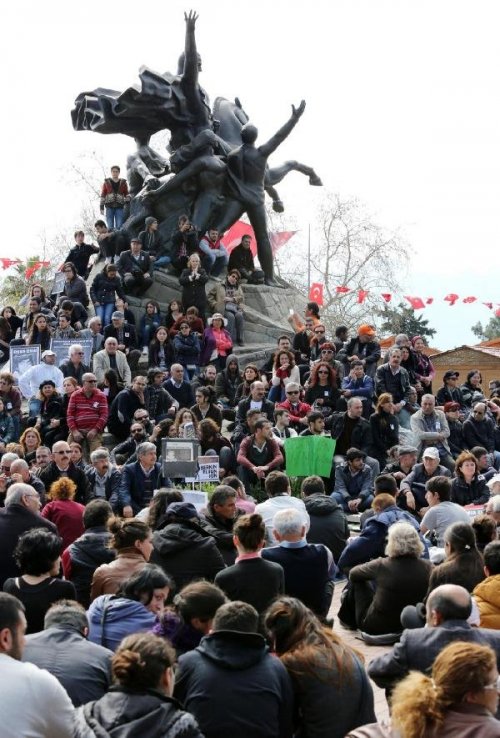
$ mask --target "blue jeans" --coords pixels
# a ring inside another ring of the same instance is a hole
[[[115,303],[104,303],[106,304],[101,304],[95,307],[96,316],[100,318],[102,323],[103,328],[111,323],[111,316],[115,309]]]
[[[342,494],[338,492],[334,492],[329,496],[334,499],[335,499],[345,512],[348,513],[350,512],[348,505],[348,502],[352,500],[357,499],[356,497],[344,498]],[[358,508],[358,513],[369,509],[373,500],[373,494],[361,499],[361,502]]]
[[[223,255],[217,256],[212,250],[209,254],[203,253],[200,255],[203,268],[206,270],[207,274],[214,276],[218,276],[227,265],[229,260],[229,256],[225,249]]]
[[[34,397],[29,399],[28,403],[29,417],[32,418],[38,416],[41,410],[42,401]]]
[[[124,208],[116,208],[106,207],[106,220],[108,228],[113,229],[119,230],[122,226],[124,221]]]
[[[155,260],[152,267],[153,270],[166,266],[170,263],[171,263],[171,258],[168,256],[164,255],[156,259]]]
[[[273,402],[282,402],[286,399],[285,388],[280,385],[273,385],[270,389],[268,395],[268,399]]]

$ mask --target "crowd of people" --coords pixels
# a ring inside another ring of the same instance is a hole
[[[101,205],[109,222],[97,221],[98,246],[87,245],[80,231],[64,265],[65,288],[54,303],[37,284],[25,298],[26,314],[22,319],[11,306],[1,310],[1,349],[6,357],[12,345],[41,345],[41,362],[16,376],[0,371],[0,650],[2,736],[96,737],[101,736],[289,738],[500,736],[497,720],[500,649],[500,396],[497,382],[484,389],[479,371],[469,372],[461,386],[458,371],[445,372],[441,387],[421,337],[400,335],[383,358],[374,326],[362,323],[351,336],[344,325],[329,334],[316,303],[289,317],[290,327],[265,365],[241,364],[232,346],[244,341],[244,280],[258,284],[262,277],[252,264],[249,237],[228,255],[215,230],[200,238],[187,217],[181,218],[169,253],[164,250],[154,217],[127,249],[114,203],[124,207],[128,193],[116,169],[103,191]],[[201,455],[218,459],[219,480],[202,509],[192,503],[182,478],[168,476],[163,453],[169,439],[197,439]],[[293,479],[286,473],[288,440],[323,436],[335,441],[329,474]],[[139,322],[128,308],[126,296],[147,291],[155,267],[168,267],[179,275],[179,294],[162,317],[158,303],[150,299]],[[367,643],[394,643],[392,650],[368,663],[342,636],[341,626],[358,631]],[[392,723],[376,724],[371,680],[387,690]],[[71,340],[68,359],[57,366],[51,337]],[[90,257],[98,252],[104,261],[87,294]],[[335,585],[343,588],[339,612],[331,610]],[[82,342],[91,340],[91,361],[86,363]],[[206,293],[209,275],[216,285]]]

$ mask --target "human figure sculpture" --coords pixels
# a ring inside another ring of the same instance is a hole
[[[274,287],[273,260],[272,249],[267,230],[265,207],[265,177],[268,158],[288,136],[295,126],[305,110],[305,103],[303,99],[297,109],[292,104],[292,116],[265,144],[257,147],[255,143],[259,130],[248,122],[241,130],[242,145],[230,152],[227,158],[227,177],[226,181],[227,195],[224,210],[224,215],[219,225],[219,231],[223,232],[246,212],[256,236],[258,257],[265,276],[265,283]]]

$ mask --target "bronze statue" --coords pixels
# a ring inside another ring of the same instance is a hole
[[[278,167],[268,167],[268,158],[289,134],[304,111],[305,101],[296,109],[292,106],[292,117],[267,143],[256,147],[257,129],[250,122],[237,97],[234,104],[218,96],[212,114],[207,93],[199,83],[201,61],[196,49],[195,28],[198,17],[194,11],[185,14],[186,30],[184,51],[179,60],[177,74],[159,74],[145,67],[139,71],[140,86],[133,86],[123,92],[102,88],[78,95],[71,116],[75,130],[91,130],[101,133],[122,133],[135,138],[136,150],[128,157],[127,167],[131,196],[130,215],[124,226],[130,235],[136,235],[148,215],[153,215],[160,221],[160,231],[167,236],[173,231],[179,215],[187,212],[202,234],[212,223],[224,232],[246,211],[255,232],[259,259],[268,284],[274,285],[272,251],[268,236],[265,209],[265,191],[273,198],[273,207],[278,213],[284,209],[275,187],[290,171],[298,171],[308,176],[311,185],[321,185],[321,181],[312,168],[295,161],[288,161]],[[169,160],[149,146],[152,134],[164,129],[170,130]]]

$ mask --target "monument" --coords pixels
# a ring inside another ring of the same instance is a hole
[[[222,97],[216,97],[212,110],[207,92],[200,85],[201,60],[197,52],[195,33],[197,14],[191,11],[185,14],[186,31],[184,51],[179,59],[177,74],[159,74],[143,66],[139,73],[140,85],[133,86],[122,92],[101,88],[79,94],[71,113],[73,128],[105,134],[122,133],[134,139],[136,148],[127,159],[127,175],[131,196],[130,213],[123,227],[131,237],[144,228],[144,219],[151,215],[158,219],[162,236],[166,242],[175,229],[179,215],[186,213],[202,235],[211,224],[223,233],[246,212],[255,233],[258,257],[268,285],[275,286],[272,251],[269,239],[265,208],[265,193],[272,197],[274,211],[283,212],[283,206],[275,187],[290,171],[298,171],[309,177],[309,184],[316,186],[322,185],[321,180],[312,168],[295,161],[288,161],[277,167],[268,165],[268,159],[291,132],[304,112],[305,100],[296,108],[293,104],[291,118],[265,143],[257,145],[257,128],[251,123],[238,98],[233,103]],[[153,134],[165,130],[171,132],[166,156],[151,148],[150,141]]]

